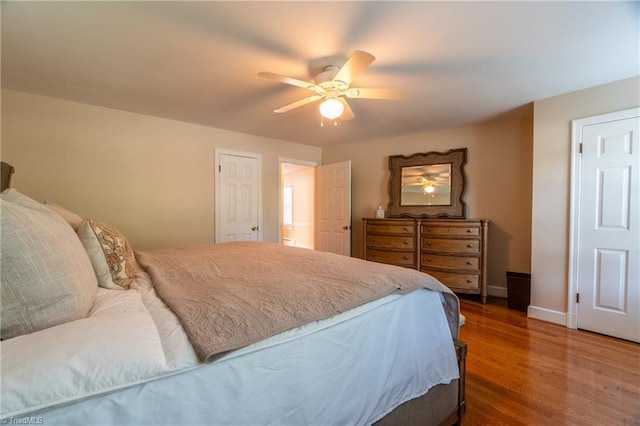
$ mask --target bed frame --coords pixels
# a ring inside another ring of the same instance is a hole
[[[12,175],[14,171],[13,167],[7,163],[3,162],[0,162],[0,170],[1,180],[0,191],[7,189],[10,185]]]
[[[377,426],[395,426],[400,425],[407,426],[422,425],[460,425],[466,410],[465,393],[466,361],[467,344],[456,339],[455,345],[460,374],[460,379],[445,385],[437,385],[421,397],[409,401],[399,406],[375,424]]]
[[[423,426],[432,425],[459,425],[466,410],[465,393],[466,360],[467,346],[463,341],[454,340],[460,374],[460,379],[452,381],[451,383],[438,385],[429,390],[425,395],[406,402],[375,423],[376,426],[394,426],[399,425],[408,426],[419,425]],[[1,170],[1,190],[9,188],[14,170],[12,166],[4,162],[0,162]]]

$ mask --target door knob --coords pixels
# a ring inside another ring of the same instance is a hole
[[[346,225],[342,227],[343,230],[347,230],[351,228],[350,227],[349,225]]]
[[[258,226],[254,226],[250,229],[253,231],[257,231],[259,228]]]

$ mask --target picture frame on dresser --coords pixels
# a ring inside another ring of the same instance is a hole
[[[467,148],[459,148],[443,152],[435,152],[417,153],[409,156],[399,155],[389,156],[389,167],[390,171],[388,217],[393,218],[409,217],[416,218],[457,218],[464,219],[466,215],[466,204],[464,200],[464,195],[466,187],[466,177],[464,169],[467,159]]]

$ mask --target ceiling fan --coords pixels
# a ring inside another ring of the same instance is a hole
[[[257,76],[308,89],[316,94],[273,110],[277,113],[283,113],[310,103],[325,99],[320,105],[320,112],[323,117],[332,120],[339,118],[346,120],[354,118],[354,114],[345,98],[376,99],[401,99],[408,96],[408,92],[404,90],[398,90],[367,88],[351,88],[350,84],[375,60],[374,56],[364,51],[356,50],[341,67],[337,65],[327,65],[316,75],[313,83],[269,72],[260,72]]]

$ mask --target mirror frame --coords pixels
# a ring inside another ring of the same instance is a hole
[[[466,204],[463,197],[466,189],[466,178],[464,168],[466,161],[467,148],[460,148],[442,152],[436,152],[418,153],[408,156],[399,155],[389,156],[389,168],[391,173],[388,186],[389,192],[388,217],[435,218],[466,218]],[[405,206],[401,205],[402,167],[442,164],[451,163],[451,205],[443,205],[423,206],[417,205]]]

